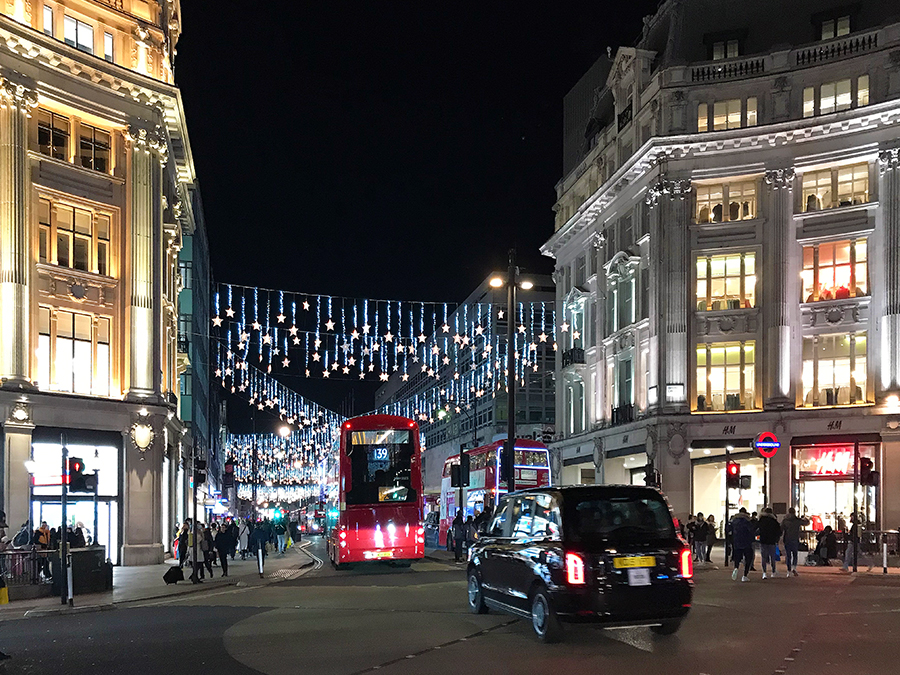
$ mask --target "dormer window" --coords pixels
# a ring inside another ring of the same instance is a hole
[[[844,15],[837,17],[833,17],[826,19],[821,22],[821,40],[828,40],[847,35],[851,32],[850,27],[850,15]]]
[[[739,56],[739,42],[736,38],[729,40],[723,40],[712,43],[712,60],[721,60],[729,58],[733,58]]]

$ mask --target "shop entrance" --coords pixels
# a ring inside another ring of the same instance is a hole
[[[722,537],[722,525],[725,517],[726,505],[726,460],[724,448],[692,448],[692,514],[703,512],[704,516],[714,515],[717,526],[717,535]],[[729,517],[734,515],[743,506],[748,512],[761,511],[765,503],[765,461],[750,451],[743,448],[730,453],[731,460],[740,465],[740,475],[749,481],[749,488],[729,490]]]

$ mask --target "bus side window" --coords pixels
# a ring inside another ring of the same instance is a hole
[[[508,536],[507,529],[508,514],[510,509],[510,501],[507,499],[503,499],[498,506],[488,529],[488,535],[494,537],[503,537]]]

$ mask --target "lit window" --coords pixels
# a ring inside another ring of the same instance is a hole
[[[713,108],[713,130],[720,130],[733,129],[741,127],[741,99],[733,99],[731,100],[715,102]]]
[[[109,164],[111,141],[109,133],[82,123],[80,127],[80,136],[79,153],[81,166],[103,172],[108,172]]]
[[[51,206],[49,201],[43,199],[39,201],[38,217],[39,225],[39,261],[43,263],[49,262],[50,241],[51,231]]]
[[[739,55],[739,40],[728,40],[726,41],[722,41],[714,42],[712,46],[712,60],[721,60],[727,58],[733,58]]]
[[[104,32],[104,57],[106,61],[110,62],[114,62],[114,44],[113,35],[108,32]]]
[[[723,411],[752,409],[756,408],[755,397],[755,341],[703,344],[697,346],[697,411]]]
[[[64,41],[69,45],[87,53],[93,54],[93,27],[88,24],[69,16],[64,16]]]
[[[746,126],[756,126],[757,122],[757,97],[752,97],[747,99]]]
[[[111,216],[107,213],[101,213],[64,204],[56,204],[42,198],[39,202],[38,216],[39,234],[39,258],[41,262],[54,262],[61,267],[67,267],[83,271],[109,275],[109,265],[111,230]]]
[[[110,225],[111,221],[110,216],[103,214],[97,214],[96,218],[97,228],[96,234],[97,238],[97,253],[96,257],[97,263],[97,273],[107,276],[109,275],[109,256],[110,234]]]
[[[806,87],[803,91],[803,118],[811,117],[817,114],[828,114],[868,105],[870,101],[869,75],[863,75],[855,79],[847,79],[821,84],[818,89],[818,99],[816,95],[816,87]]]
[[[869,175],[868,163],[804,173],[802,180],[802,203],[804,212],[868,203],[869,199],[868,185]]]
[[[821,40],[827,40],[846,35],[850,33],[850,19],[849,15],[823,20],[821,26]]]
[[[720,185],[697,185],[696,190],[696,223],[705,223],[744,220],[756,218],[756,193],[757,189],[755,181],[742,181]]]
[[[709,126],[708,119],[708,105],[705,103],[699,103],[698,106],[698,132],[704,132],[708,131]]]
[[[50,365],[51,361],[50,352],[50,309],[45,307],[40,307],[38,313],[38,328],[39,332],[38,337],[37,360],[37,386],[41,389],[47,390],[50,386]]]
[[[815,87],[806,87],[803,91],[803,118],[812,117],[815,115]]]
[[[845,79],[835,82],[822,84],[820,88],[820,114],[827,114],[838,111],[846,110],[851,108],[851,79]]]
[[[53,9],[47,5],[43,5],[43,32],[53,38],[54,33],[53,20]]]
[[[844,299],[869,295],[867,275],[867,239],[854,240],[824,243],[803,247],[802,296],[800,301],[811,302]]]
[[[863,75],[858,78],[857,85],[857,106],[864,106],[869,104],[869,75]]]
[[[755,306],[755,289],[757,280],[755,270],[755,253],[738,253],[736,254],[698,257],[696,263],[697,275],[696,298],[698,311],[750,308]]]
[[[38,141],[39,151],[44,155],[68,162],[69,156],[69,118],[43,109],[38,109]]]
[[[56,314],[56,328],[55,341],[51,334],[50,309],[42,306],[39,310],[38,375],[38,384],[41,389],[108,397],[110,389],[110,322],[108,318],[60,310]],[[51,382],[50,366],[52,362],[54,370],[53,382]]]
[[[828,406],[866,403],[867,366],[866,349],[867,337],[865,332],[854,334],[822,335],[810,337],[804,337],[802,353],[802,394],[804,406]]]

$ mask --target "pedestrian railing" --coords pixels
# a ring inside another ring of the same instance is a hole
[[[51,582],[50,575],[49,555],[51,552],[47,550],[40,550],[35,547],[0,551],[0,571],[8,586],[19,586],[34,585]]]

